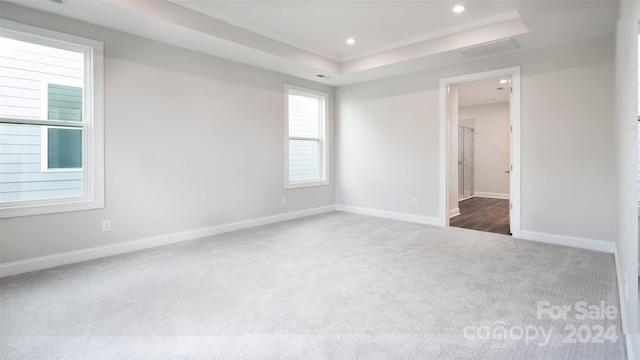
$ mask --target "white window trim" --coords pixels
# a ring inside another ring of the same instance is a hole
[[[104,121],[103,117],[104,109],[104,74],[103,43],[93,40],[2,19],[0,31],[2,36],[43,45],[74,50],[83,49],[85,53],[85,63],[93,66],[85,66],[85,75],[83,120],[83,197],[70,198],[4,203],[0,204],[0,218],[4,218],[104,208]],[[1,122],[52,126],[59,126],[78,127],[78,122],[65,121],[12,119],[0,119]]]
[[[322,186],[329,184],[328,147],[328,141],[327,136],[329,132],[328,130],[330,121],[329,120],[329,94],[305,88],[289,85],[285,85],[284,90],[285,115],[284,138],[284,155],[285,189],[291,189],[307,187]],[[316,97],[321,100],[321,120],[319,126],[319,132],[321,136],[319,140],[319,155],[318,168],[319,180],[295,181],[290,181],[289,174],[289,97],[290,92],[299,93],[306,96],[310,95]]]

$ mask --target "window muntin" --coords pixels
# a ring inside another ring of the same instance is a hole
[[[0,216],[8,217],[99,208],[104,206],[102,97],[102,43],[95,41],[4,20],[0,33]]]
[[[290,86],[286,86],[287,135],[286,142],[285,187],[290,188],[321,185],[327,184],[326,163],[326,123],[328,96],[327,94]]]

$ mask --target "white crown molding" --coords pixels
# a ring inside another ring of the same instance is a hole
[[[185,2],[177,0],[167,0],[184,7],[207,15],[225,22],[231,25],[271,39],[275,40],[302,50],[310,52],[334,61],[339,62],[340,58],[336,54],[330,53],[314,47],[294,41],[283,36],[278,35],[260,28],[240,19],[221,13],[217,13],[208,6],[203,4],[210,4],[210,2],[188,1]]]
[[[345,62],[391,50],[438,38],[444,36],[500,22],[520,18],[519,13],[515,10],[498,14],[458,25],[422,34],[409,38],[394,42],[381,46],[358,52],[345,56],[341,56],[298,42],[292,40],[284,36],[278,35],[260,28],[238,18],[221,13],[217,13],[204,2],[168,0],[176,4],[207,15],[223,21],[229,24],[283,43],[315,54],[338,62]]]
[[[519,13],[515,10],[511,11],[484,18],[458,25],[419,35],[399,41],[390,43],[386,45],[374,48],[339,58],[336,60],[340,62],[345,62],[372,55],[392,50],[449,35],[464,31],[470,30],[484,26],[510,20],[517,19],[520,17]]]

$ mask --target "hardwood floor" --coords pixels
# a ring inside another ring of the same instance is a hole
[[[477,197],[473,197],[459,202],[459,206],[461,214],[450,219],[450,226],[502,234],[506,234],[510,235],[509,218],[509,199],[497,199]]]

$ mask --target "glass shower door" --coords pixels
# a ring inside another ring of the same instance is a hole
[[[473,172],[474,156],[473,129],[459,126],[459,133],[458,159],[459,195],[459,199],[466,199],[474,195]]]

